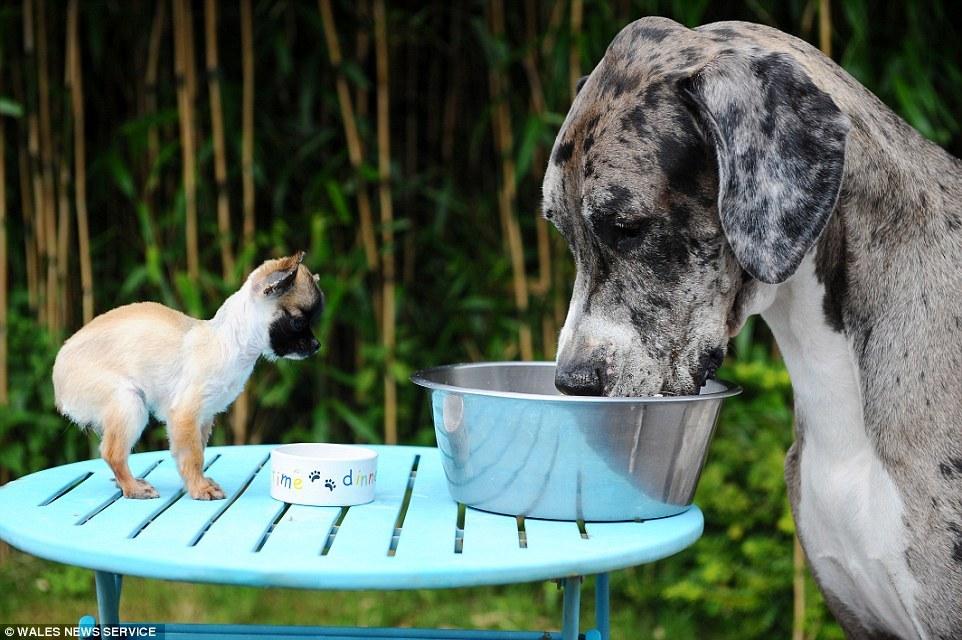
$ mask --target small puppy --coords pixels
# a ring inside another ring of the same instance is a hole
[[[304,359],[320,348],[310,328],[323,308],[323,295],[316,284],[317,279],[302,263],[304,251],[292,256],[265,262],[250,274],[243,286],[225,301],[211,320],[198,320],[154,302],[134,303],[97,316],[65,342],[58,354],[52,371],[57,410],[82,427],[91,426],[101,437],[100,453],[113,471],[125,498],[156,498],[159,494],[147,481],[132,476],[127,456],[146,425],[150,413],[166,424],[172,453],[190,497],[200,500],[222,499],[226,495],[217,483],[203,475],[203,454],[215,415],[224,411],[241,392],[259,357]]]

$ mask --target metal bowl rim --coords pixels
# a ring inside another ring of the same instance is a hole
[[[472,395],[551,402],[564,402],[608,404],[642,403],[646,404],[690,402],[723,399],[740,394],[743,390],[739,385],[717,378],[712,380],[726,387],[721,391],[696,395],[654,397],[650,396],[622,397],[554,395],[480,389],[441,383],[428,379],[430,375],[454,369],[518,366],[555,367],[557,363],[549,361],[492,361],[492,362],[458,363],[427,368],[417,371],[410,376],[411,382],[426,389]]]

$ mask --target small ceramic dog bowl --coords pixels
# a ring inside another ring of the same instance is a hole
[[[374,499],[377,468],[377,453],[371,449],[350,445],[319,443],[300,443],[279,446],[271,451],[271,497],[289,503],[317,506],[348,506],[368,503]]]
[[[465,505],[499,513],[549,519],[607,521],[657,518],[681,513],[690,506],[723,400],[740,392],[739,387],[710,379],[697,396],[609,398],[561,395],[554,386],[555,364],[550,362],[493,362],[440,367],[417,372],[411,381],[430,390],[436,437],[451,496]]]

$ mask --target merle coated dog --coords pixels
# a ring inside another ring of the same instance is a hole
[[[544,212],[570,244],[578,270],[560,343],[556,384],[566,393],[594,395],[694,394],[721,362],[728,342],[751,314],[761,314],[774,333],[793,382],[797,418],[796,439],[786,458],[786,482],[797,529],[816,579],[830,607],[849,637],[962,638],[962,259],[962,163],[922,137],[843,70],[809,44],[771,28],[739,22],[715,23],[691,30],[667,19],[647,18],[627,26],[612,42],[601,62],[583,82],[555,142],[544,183]]]

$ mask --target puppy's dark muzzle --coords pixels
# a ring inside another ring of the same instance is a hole
[[[580,363],[573,366],[563,365],[558,366],[555,377],[555,385],[561,392],[567,395],[586,396],[600,396],[604,394],[605,382],[602,370],[594,367],[589,363]]]

